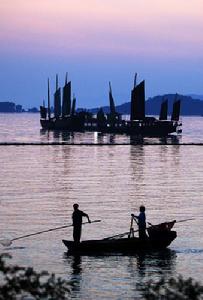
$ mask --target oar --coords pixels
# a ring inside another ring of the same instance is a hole
[[[107,240],[112,239],[118,237],[122,237],[126,235],[129,235],[131,233],[129,231],[121,234],[119,234],[105,238],[102,240]],[[138,230],[134,230],[133,233],[138,232]]]
[[[133,230],[133,219],[137,224],[138,226],[138,223],[136,219],[133,215],[131,215],[130,230],[130,231],[120,234],[119,234],[105,238],[102,240],[107,240],[116,238],[117,237],[122,237],[126,235],[128,235],[128,239],[129,237],[130,239],[131,233],[134,238],[134,233],[140,231],[137,229],[138,230]]]
[[[118,237],[122,237],[126,235],[129,235],[130,233],[129,231],[121,234],[119,234],[105,238],[102,240],[107,240],[112,239]],[[175,221],[175,223],[186,222],[186,221],[195,220],[195,218],[189,218],[187,219],[182,220],[178,221]],[[156,226],[149,222],[146,222],[151,226]],[[138,230],[134,230],[136,231],[133,231],[133,233],[138,232]]]
[[[134,235],[133,222],[134,218],[132,214],[131,217],[131,219],[130,228],[128,236],[129,239],[131,235],[134,237]]]
[[[187,219],[176,221],[176,223],[184,222],[192,220],[195,220],[195,218],[189,218]]]
[[[195,218],[187,218],[189,219],[180,220],[178,221],[174,220],[174,223],[187,222],[185,221],[195,220]],[[153,223],[147,222],[150,226],[157,226],[152,224]],[[165,223],[167,223],[166,221]],[[169,221],[169,223],[170,223],[170,222]]]
[[[13,241],[14,241],[25,238],[32,236],[37,235],[48,232],[57,230],[66,228],[71,227],[74,225],[72,224],[68,225],[66,225],[58,227],[45,230],[34,233],[29,234],[21,236],[15,238],[10,240],[8,239],[0,240],[0,242],[3,246],[7,246],[6,247],[11,245]],[[85,224],[92,223],[101,222],[101,220],[93,220],[95,221],[81,223],[84,225]]]
[[[122,237],[126,235],[129,235],[131,233],[129,231],[121,234],[119,234],[105,238],[103,238],[103,240],[107,240],[112,239],[118,237]]]

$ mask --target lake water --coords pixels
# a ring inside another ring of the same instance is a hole
[[[148,144],[196,144],[203,143],[203,117],[182,117],[182,125],[183,135],[172,135],[167,138],[146,138],[142,139],[137,137],[132,137],[124,135],[94,133],[90,132],[85,134],[83,133],[71,133],[60,131],[54,131],[50,132],[41,129],[39,119],[39,114],[24,113],[22,114],[0,114],[0,143],[55,143],[78,144],[108,144],[112,145],[121,144],[141,144],[139,143]]]
[[[170,246],[167,251],[151,253],[142,256],[138,255],[85,256],[78,257],[67,256],[65,246],[61,243],[62,238],[72,239],[72,228],[47,233],[16,241],[9,247],[0,246],[0,253],[9,252],[13,257],[13,262],[26,266],[32,266],[38,270],[47,270],[75,283],[71,289],[71,299],[142,299],[138,286],[152,278],[157,279],[162,275],[168,277],[180,274],[186,278],[190,276],[203,283],[203,264],[203,172],[203,117],[191,117],[183,118],[183,136],[172,137],[165,140],[148,138],[141,141],[144,145],[139,143],[138,139],[124,136],[102,135],[94,133],[78,134],[57,133],[40,131],[39,114],[0,114],[0,167],[0,238],[14,238],[22,235],[70,224],[73,203],[78,202],[81,209],[88,213],[91,219],[102,219],[100,223],[83,225],[82,239],[101,238],[128,231],[131,213],[137,213],[141,203],[146,206],[147,220],[154,224],[166,221],[194,218],[194,220],[175,224],[178,237]],[[38,145],[47,142],[59,145]],[[10,143],[19,143],[19,145],[10,145]],[[96,144],[106,144],[100,147]],[[59,144],[64,142],[68,145]]]

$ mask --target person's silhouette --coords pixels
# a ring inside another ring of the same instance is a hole
[[[73,225],[73,239],[75,243],[80,243],[81,234],[82,226],[82,216],[87,217],[89,223],[91,223],[90,219],[89,218],[88,214],[84,213],[83,211],[79,210],[79,205],[76,203],[73,205],[74,211],[72,215]]]

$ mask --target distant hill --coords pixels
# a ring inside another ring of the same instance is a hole
[[[190,95],[186,95],[192,97],[194,99],[203,100],[203,95],[192,94],[188,94]]]
[[[198,99],[194,99],[190,96],[188,96],[178,95],[178,99],[182,100],[181,101],[181,115],[203,115],[203,101],[202,101]],[[159,114],[161,105],[163,98],[168,100],[168,113],[171,114],[173,105],[173,103],[175,96],[174,94],[167,94],[163,96],[158,96],[151,98],[149,98],[146,102],[146,114]]]
[[[194,99],[190,96],[188,96],[178,95],[178,99],[181,99],[181,115],[203,115],[203,101],[198,99]],[[175,98],[175,94],[167,94],[160,96],[156,96],[148,99],[145,106],[147,115],[159,115],[160,111],[161,104],[163,100],[164,99],[168,99],[168,114],[171,114],[173,105],[173,102]],[[130,114],[130,109],[131,103],[127,102],[115,107],[118,113],[126,114]],[[109,112],[109,106],[105,106],[102,108],[106,114]],[[97,112],[99,108],[95,108],[88,110],[93,113]]]

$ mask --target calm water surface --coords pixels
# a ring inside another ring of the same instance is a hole
[[[127,231],[130,224],[130,215],[137,212],[140,204],[145,204],[148,221],[155,224],[160,222],[190,218],[195,220],[175,224],[178,236],[167,251],[140,255],[83,256],[75,257],[66,255],[66,250],[61,240],[65,238],[72,239],[72,228],[46,233],[17,241],[7,248],[0,247],[0,253],[9,252],[13,257],[13,262],[26,266],[33,266],[38,270],[47,270],[74,282],[71,293],[73,299],[137,299],[142,297],[138,290],[141,283],[152,278],[156,279],[163,275],[167,277],[182,274],[185,278],[192,276],[197,280],[203,282],[202,268],[203,264],[203,179],[202,175],[203,165],[203,158],[202,145],[183,145],[179,144],[171,145],[171,139],[168,145],[130,145],[127,136],[114,137],[113,144],[118,141],[124,145],[107,145],[100,147],[93,144],[100,142],[100,136],[92,133],[84,136],[79,134],[65,139],[63,134],[41,133],[38,121],[39,115],[14,115],[15,122],[7,115],[0,115],[1,130],[0,135],[0,142],[37,142],[56,141],[76,141],[76,143],[85,143],[85,140],[94,145],[6,146],[1,146],[0,163],[1,167],[0,176],[0,238],[13,238],[26,234],[60,226],[71,224],[72,204],[76,202],[80,203],[80,208],[89,214],[92,220],[101,219],[101,223],[83,225],[83,239],[102,238]],[[185,118],[188,127],[178,143],[202,143],[202,118]],[[111,143],[110,136],[104,134],[102,141]],[[159,139],[154,139],[154,143],[161,143]],[[195,128],[194,122],[200,126]]]
[[[203,143],[203,117],[182,117],[182,125],[183,135],[172,135],[168,138],[146,138],[142,139],[137,137],[130,137],[125,135],[93,133],[92,132],[86,133],[70,133],[61,131],[49,132],[41,129],[39,119],[40,118],[38,113],[34,114],[30,113],[14,114],[0,114],[0,143],[8,142],[25,143],[33,143],[62,142],[70,144],[138,144],[142,143],[147,144],[161,144],[165,143],[170,144]]]

